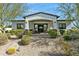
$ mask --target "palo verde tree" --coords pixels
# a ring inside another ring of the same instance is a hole
[[[66,3],[61,3],[63,4],[59,4],[58,10],[61,12],[62,16],[63,19],[68,20],[72,20],[74,17],[73,13],[74,15],[74,4]]]
[[[20,4],[19,2],[19,4],[15,3],[0,3],[0,26],[4,26],[4,24],[11,20],[15,19],[17,16],[21,16],[25,11],[24,6],[24,4]]]
[[[60,4],[58,8],[58,9],[62,14],[63,18],[66,20],[74,20],[74,21],[73,25],[77,28],[79,29],[79,4],[75,4],[67,3],[62,3],[64,4]]]
[[[75,7],[75,18],[74,16],[75,21],[74,26],[79,29],[79,4],[77,3],[76,2],[74,9]]]

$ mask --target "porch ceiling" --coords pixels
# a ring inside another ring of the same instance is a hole
[[[36,22],[34,21],[43,22],[45,21],[46,22],[51,22],[53,20],[45,19],[35,19],[31,20],[28,21],[32,22]]]
[[[38,20],[45,21],[52,21],[56,19],[54,18],[47,17],[43,16],[45,17],[41,16],[36,15],[36,16],[26,18],[26,20],[31,21],[37,21],[35,20],[40,21]]]

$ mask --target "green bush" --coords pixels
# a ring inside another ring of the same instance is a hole
[[[69,35],[64,35],[63,39],[64,37],[64,40],[68,41],[72,39],[71,38]]]
[[[24,45],[28,45],[30,43],[31,37],[28,35],[23,35],[22,40],[21,38],[21,43]]]
[[[65,32],[65,30],[64,29],[60,29],[60,33],[62,36]]]
[[[5,33],[1,33],[3,34],[0,34],[0,45],[3,45],[7,43],[8,42],[8,38],[6,34]]]
[[[51,37],[56,38],[57,36],[57,30],[56,29],[52,29],[48,31],[48,33]]]

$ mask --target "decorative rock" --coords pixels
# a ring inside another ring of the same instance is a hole
[[[15,38],[19,38],[15,35],[12,35],[9,37],[14,39]]]

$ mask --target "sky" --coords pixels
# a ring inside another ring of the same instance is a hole
[[[28,8],[29,8],[30,12],[46,12],[54,14],[58,14],[56,9],[57,9],[59,4],[53,3],[37,3],[33,4],[35,3],[29,4],[31,3],[27,4]]]
[[[27,3],[29,4],[24,4],[26,8],[27,6],[28,10],[29,11],[24,14],[25,15],[32,14],[38,12],[44,12],[57,15],[60,16],[61,13],[58,11],[58,8],[59,4],[57,3]]]

